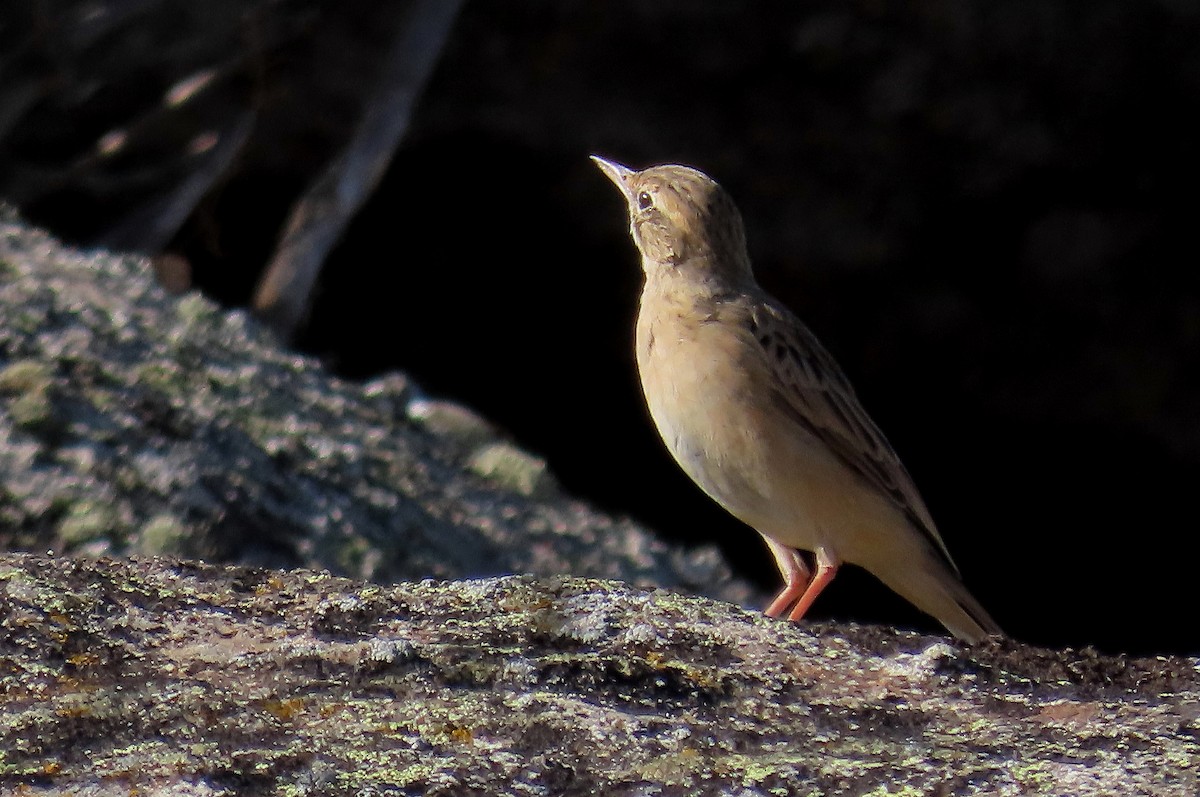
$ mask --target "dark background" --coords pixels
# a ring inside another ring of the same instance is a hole
[[[1011,634],[1031,642],[1143,653],[1200,651],[1196,588],[1200,533],[1194,509],[1200,480],[1200,261],[1195,247],[1200,18],[1196,4],[1151,0],[943,2],[669,3],[470,0],[464,8],[389,170],[330,257],[299,344],[351,378],[402,368],[429,392],[470,403],[548,461],[568,490],[685,542],[717,541],[742,571],[772,592],[779,580],[758,537],[721,513],[667,459],[642,408],[631,348],[640,273],[619,196],[586,158],[593,151],[639,168],[668,160],[697,166],[721,181],[741,205],[760,281],[798,311],[838,358],[918,483],[971,589]],[[355,127],[405,4],[217,1],[199,8],[179,0],[110,0],[106,2],[6,4],[0,19],[0,194],[67,240],[168,252],[200,288],[229,305],[246,305],[291,205]],[[845,568],[811,615],[937,628],[867,576]],[[205,191],[163,246],[138,241],[139,220],[183,179],[213,169]],[[204,159],[198,135],[229,129],[249,118],[249,137],[220,169]],[[166,108],[163,93],[199,69],[216,66],[219,78],[187,104]],[[115,129],[128,134],[117,156],[98,156],[97,141]]]

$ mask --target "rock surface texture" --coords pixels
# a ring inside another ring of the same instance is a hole
[[[1031,795],[1195,795],[1200,787],[1200,660],[1179,658],[1136,660],[994,642],[969,650],[941,639],[865,627],[796,626],[710,600],[596,580],[519,577],[379,586],[314,572],[215,567],[160,558],[121,560],[6,555],[0,569],[0,793],[29,795],[363,795]]]

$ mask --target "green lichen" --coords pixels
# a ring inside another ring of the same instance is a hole
[[[1046,770],[1045,762],[1036,761],[1025,764],[1016,764],[1011,767],[1010,772],[1011,777],[1026,790],[1030,793],[1040,793],[1054,784],[1054,776]]]
[[[31,433],[40,434],[52,431],[56,426],[53,404],[48,393],[36,392],[31,392],[22,395],[11,403],[9,407],[9,413],[16,427]]]
[[[185,325],[193,326],[199,326],[212,318],[218,310],[213,303],[198,293],[194,292],[181,297],[175,304],[176,313]]]
[[[516,493],[527,496],[549,493],[554,486],[545,461],[505,442],[495,442],[477,448],[468,458],[467,465],[470,470]]]
[[[480,446],[496,437],[496,429],[484,418],[463,406],[444,401],[428,400],[418,400],[410,403],[406,408],[409,419],[418,423],[430,431],[465,448]]]
[[[52,384],[53,378],[52,369],[46,363],[35,360],[18,360],[9,363],[0,370],[0,393],[10,395],[19,395],[31,393],[46,393]]]
[[[80,501],[70,507],[67,513],[58,523],[57,535],[68,548],[76,547],[84,543],[105,536],[117,526],[117,515],[111,506],[91,501]]]
[[[184,554],[189,536],[189,529],[171,514],[160,514],[151,518],[141,529],[140,534],[136,535],[138,550],[145,555]]]
[[[187,382],[186,373],[180,369],[160,362],[154,362],[138,367],[136,374],[136,380],[139,387],[160,392],[169,395],[176,395],[186,388]]]

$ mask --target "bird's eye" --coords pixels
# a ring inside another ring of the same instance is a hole
[[[653,199],[650,193],[645,191],[641,191],[638,196],[638,205],[640,210],[645,210],[653,206]]]

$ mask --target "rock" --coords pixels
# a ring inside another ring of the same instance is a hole
[[[227,312],[195,292],[174,297],[158,286],[145,259],[66,249],[5,211],[0,221],[0,543],[3,548],[115,555],[134,553],[171,554],[245,564],[312,567],[376,581],[492,575],[518,572],[610,578],[695,592],[738,602],[761,600],[751,587],[735,579],[715,549],[670,547],[631,521],[607,516],[561,493],[542,460],[527,454],[468,409],[424,397],[417,386],[395,373],[362,385],[335,378],[314,360],[285,351],[244,312]]]
[[[948,795],[1195,795],[1200,787],[1200,659],[1130,659],[1080,651],[1051,652],[1002,640],[970,648],[942,639],[869,627],[788,624],[707,599],[592,579],[512,577],[385,586],[337,578],[323,572],[220,567],[161,558],[122,560],[6,555],[0,558],[0,792],[27,795],[234,794],[625,795],[943,794]]]

